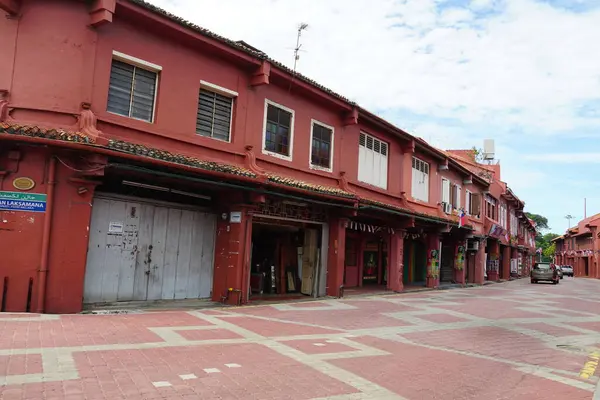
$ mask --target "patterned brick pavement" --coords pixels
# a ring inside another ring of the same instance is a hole
[[[223,400],[328,399],[332,400],[391,399],[539,399],[600,400],[598,361],[600,357],[600,281],[566,278],[558,285],[532,285],[526,280],[475,288],[419,293],[197,311],[147,312],[137,314],[52,316],[48,315],[0,314],[0,399],[180,399]]]

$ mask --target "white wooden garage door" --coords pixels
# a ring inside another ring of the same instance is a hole
[[[93,204],[84,288],[84,303],[150,300],[210,298],[212,289],[216,223],[215,215],[182,207],[162,205],[133,200],[96,197]]]

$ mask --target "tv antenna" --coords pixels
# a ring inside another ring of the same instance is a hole
[[[296,72],[297,62],[298,61],[300,57],[299,53],[301,49],[302,45],[301,43],[300,45],[300,39],[302,32],[308,28],[308,24],[306,23],[301,23],[298,27],[297,33],[297,37],[296,46],[294,49],[294,65],[293,69],[294,73]]]

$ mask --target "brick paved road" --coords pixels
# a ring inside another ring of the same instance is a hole
[[[597,360],[600,353],[600,281],[565,278],[560,285],[532,285],[526,280],[475,288],[387,296],[186,312],[148,312],[139,314],[54,316],[0,314],[0,399],[261,399],[329,399],[333,400],[388,399],[593,399],[600,371]]]

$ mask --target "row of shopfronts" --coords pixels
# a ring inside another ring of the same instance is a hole
[[[600,253],[600,236],[599,232],[600,220],[600,214],[595,214],[580,221],[573,227],[568,229],[565,234],[554,239],[556,251],[554,258],[555,263],[561,265],[571,265],[575,276],[595,278],[600,278],[600,269],[598,260]]]
[[[5,171],[11,171],[11,165],[19,166],[2,177],[1,195],[44,196],[44,210],[40,212],[19,208],[1,210],[3,224],[2,241],[16,250],[3,256],[2,311],[78,312],[85,307],[117,303],[196,299],[241,304],[261,299],[333,296],[340,297],[352,290],[383,290],[402,291],[417,287],[435,288],[443,285],[477,283],[526,275],[531,264],[531,255],[515,246],[504,246],[499,239],[475,233],[471,226],[459,226],[456,222],[408,213],[394,208],[376,207],[342,198],[324,200],[312,192],[288,192],[234,184],[230,181],[214,180],[112,157],[99,158],[95,164],[78,152],[54,151],[18,144],[1,160]],[[33,182],[33,190],[16,192],[7,190],[25,177]],[[24,251],[25,243],[42,248],[41,265],[36,252]]]

